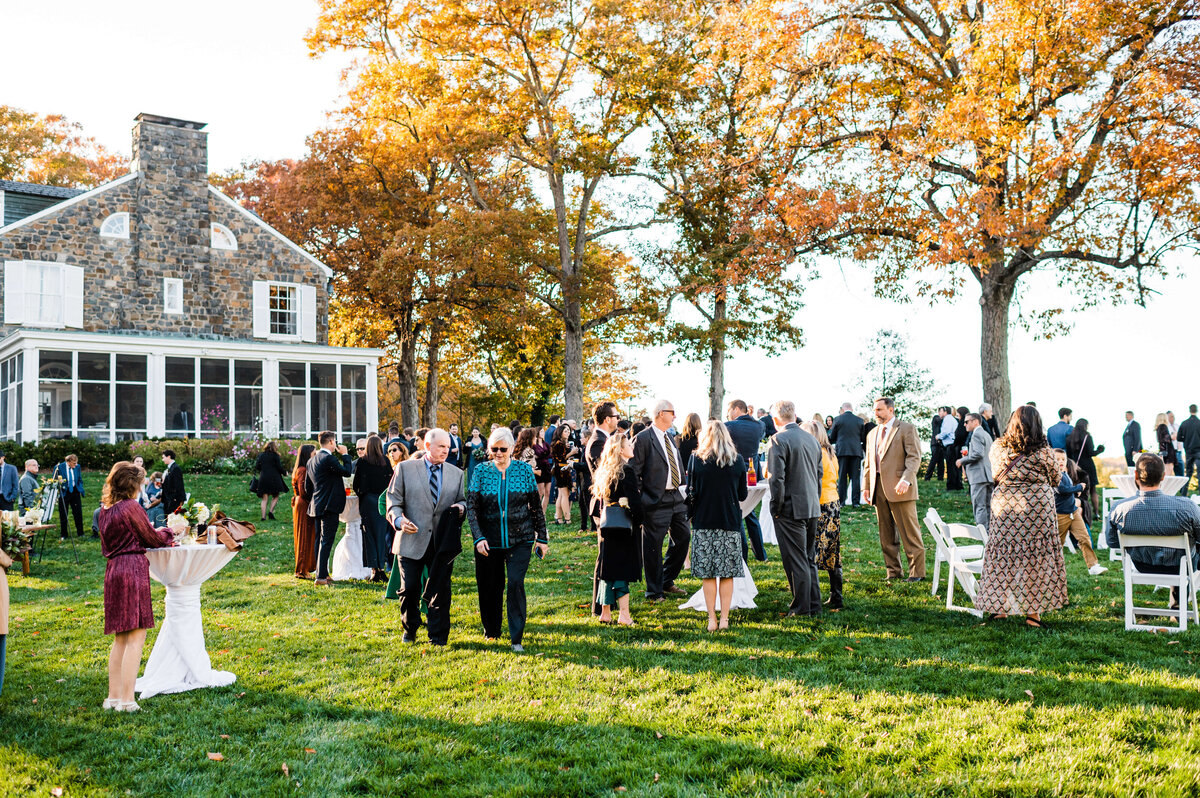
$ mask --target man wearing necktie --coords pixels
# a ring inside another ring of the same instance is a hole
[[[868,455],[863,486],[863,499],[876,508],[879,534],[887,580],[898,579],[904,576],[898,554],[902,543],[908,564],[908,582],[921,582],[925,576],[925,550],[917,517],[916,503],[918,496],[916,481],[921,455],[919,436],[914,426],[897,418],[892,398],[884,397],[876,400],[874,410],[877,426],[868,434],[866,447]]]
[[[187,438],[192,437],[195,423],[195,416],[189,412],[186,404],[181,404],[179,411],[173,416],[172,427],[173,430],[183,432]]]
[[[401,571],[399,598],[404,642],[416,642],[416,635],[421,623],[420,604],[423,596],[428,604],[427,630],[431,644],[446,645],[450,628],[451,579],[454,558],[461,549],[458,539],[466,509],[466,488],[462,469],[447,462],[452,438],[446,430],[434,428],[425,435],[425,456],[419,459],[402,461],[397,467],[387,492],[387,519],[398,532],[393,543],[393,553],[398,555],[393,568]],[[438,540],[439,530],[448,509],[457,528],[442,530],[452,539]],[[429,578],[423,586],[421,576],[426,570]]]
[[[5,454],[0,451],[0,510],[8,511],[15,509],[19,491],[19,476],[15,466],[7,463]]]
[[[656,403],[652,425],[639,433],[634,442],[634,455],[630,464],[640,483],[644,512],[642,534],[643,556],[646,584],[646,597],[652,601],[665,601],[665,594],[685,594],[675,583],[686,559],[691,536],[685,500],[686,472],[675,443],[667,433],[674,421],[675,413],[672,403],[664,400]],[[670,539],[664,564],[661,543],[669,535]]]
[[[82,498],[85,494],[81,472],[76,455],[70,453],[55,468],[53,476],[62,480],[59,489],[58,510],[59,508],[61,539],[66,540],[68,536],[67,515],[68,507],[72,511],[78,536],[82,538]]]

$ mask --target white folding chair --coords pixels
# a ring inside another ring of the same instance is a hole
[[[1129,497],[1125,496],[1121,491],[1115,488],[1103,488],[1102,493],[1102,521],[1100,534],[1098,535],[1095,548],[1099,550],[1108,548],[1110,561],[1121,561],[1121,550],[1117,548],[1110,548],[1107,541],[1107,533],[1109,525],[1109,515],[1114,504]]]
[[[1190,614],[1194,623],[1200,624],[1200,608],[1197,604],[1197,590],[1200,585],[1200,574],[1194,571],[1191,556],[1191,544],[1187,535],[1165,536],[1127,535],[1119,532],[1119,539],[1122,550],[1129,547],[1146,546],[1182,550],[1178,574],[1166,574],[1146,573],[1139,571],[1131,558],[1124,558],[1125,610],[1125,626],[1127,631],[1146,630],[1154,631],[1181,632],[1186,631]],[[1136,607],[1133,601],[1133,585],[1147,585],[1156,587],[1179,588],[1179,609]],[[1138,624],[1135,619],[1137,615],[1173,617],[1177,619],[1177,626]]]
[[[931,507],[924,520],[938,547],[935,559],[934,590],[935,595],[940,561],[948,565],[946,606],[948,610],[966,611],[981,618],[982,612],[973,606],[977,590],[977,577],[981,574],[987,536],[986,529],[981,525],[955,523],[947,525]],[[972,601],[972,606],[954,605],[954,591],[956,582]],[[970,539],[979,543],[959,546],[956,539]]]

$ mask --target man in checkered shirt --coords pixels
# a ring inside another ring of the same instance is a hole
[[[1156,455],[1143,454],[1138,461],[1135,472],[1135,482],[1139,490],[1138,495],[1122,501],[1115,505],[1110,512],[1107,539],[1110,547],[1119,548],[1119,534],[1169,536],[1188,535],[1192,546],[1191,555],[1194,568],[1200,569],[1200,508],[1186,498],[1164,495],[1159,488],[1165,472],[1163,460]],[[1125,550],[1124,556],[1129,557],[1140,571],[1149,573],[1178,574],[1181,552],[1177,549],[1141,546]],[[1177,609],[1179,605],[1178,587],[1171,590],[1171,609]]]

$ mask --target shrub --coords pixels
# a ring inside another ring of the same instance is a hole
[[[67,454],[74,454],[79,458],[80,464],[85,470],[99,470],[108,471],[115,462],[130,459],[132,456],[129,443],[99,443],[93,440],[84,438],[62,438],[60,439],[47,439],[38,443],[15,444],[6,442],[0,445],[0,450],[6,455],[7,461],[21,471],[26,460],[35,459],[43,469],[51,468],[63,460]]]
[[[253,471],[254,463],[269,439],[258,434],[234,438],[202,439],[162,439],[137,441],[130,445],[133,455],[141,455],[145,459],[148,470],[154,470],[163,450],[174,449],[177,461],[184,470],[194,473],[219,474],[248,474]],[[301,445],[312,441],[286,439],[275,439],[286,470],[290,470]]]

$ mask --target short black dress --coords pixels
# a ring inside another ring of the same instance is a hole
[[[631,529],[619,528],[601,529],[596,574],[598,579],[608,582],[636,582],[642,579],[642,562],[640,536],[642,517],[642,504],[637,479],[631,467],[626,463],[613,495],[608,498],[608,504],[618,504],[623,497],[628,500],[628,511],[633,524]]]
[[[255,471],[259,474],[257,490],[254,492],[260,497],[265,495],[276,496],[287,492],[288,488],[284,476],[284,467],[278,452],[264,451],[257,458],[255,464]]]

